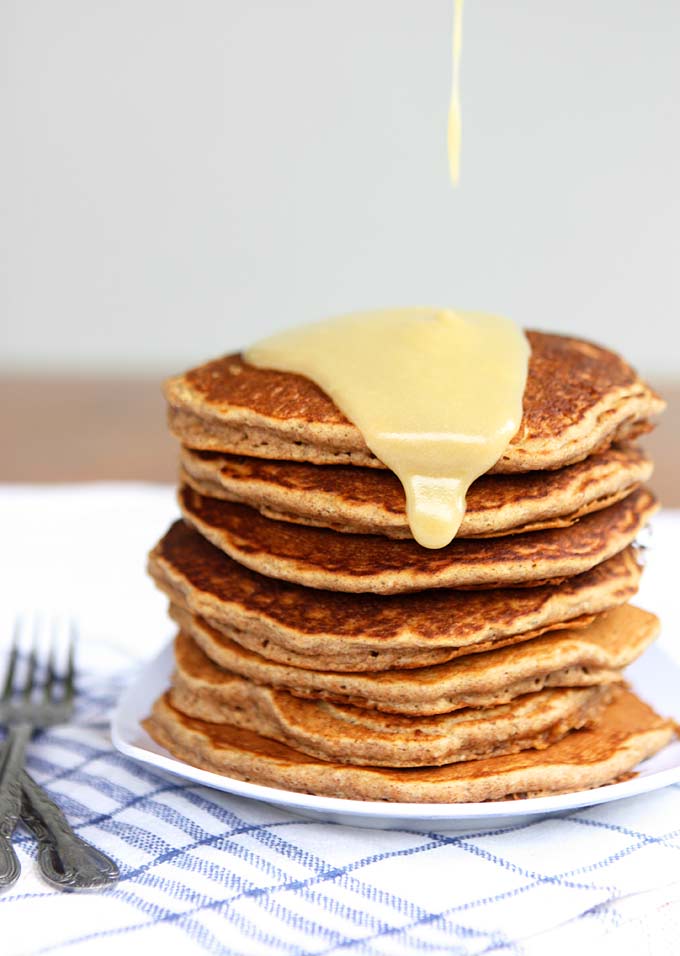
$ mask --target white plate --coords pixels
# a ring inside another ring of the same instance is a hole
[[[140,720],[148,715],[154,700],[167,688],[173,664],[172,645],[168,645],[156,658],[147,664],[134,684],[124,691],[112,720],[113,744],[124,754],[142,762],[200,784],[236,795],[256,799],[288,810],[307,818],[355,826],[380,828],[395,827],[417,830],[471,830],[480,825],[490,828],[509,826],[518,822],[643,794],[680,780],[680,741],[675,742],[641,765],[637,776],[625,782],[573,793],[513,801],[458,804],[411,804],[357,801],[296,793],[245,782],[194,767],[176,759],[153,741],[140,725]],[[637,692],[661,713],[680,721],[680,667],[658,647],[653,647],[629,669],[628,676]]]

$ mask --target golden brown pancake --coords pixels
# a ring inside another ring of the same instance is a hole
[[[444,766],[412,769],[364,767],[320,761],[288,746],[232,725],[210,723],[184,715],[170,704],[167,694],[158,699],[143,725],[155,741],[180,760],[199,768],[267,786],[349,799],[429,803],[475,802],[580,790],[604,785],[630,772],[641,761],[658,751],[670,741],[675,733],[673,721],[663,719],[628,690],[618,691],[592,727],[573,731],[545,749],[448,764]]]
[[[568,732],[591,722],[611,696],[611,687],[605,684],[581,688],[547,689],[520,697],[507,704],[481,709],[470,708],[442,716],[410,717],[381,713],[321,700],[303,699],[216,668],[190,638],[180,634],[175,645],[177,666],[170,695],[171,705],[186,715],[213,723],[227,723],[284,743],[314,757],[351,764],[400,767],[438,765],[532,748],[543,748]]]
[[[634,661],[658,635],[659,621],[655,616],[628,604],[597,616],[589,626],[573,630],[567,629],[504,648],[459,658],[447,663],[422,668],[348,674],[322,670],[315,671],[276,664],[240,647],[236,643],[219,642],[203,622],[173,608],[173,616],[183,631],[175,643],[177,682],[195,696],[214,697],[225,674],[237,675],[255,683],[273,686],[303,697],[318,698],[392,714],[429,715],[449,713],[462,708],[481,708],[504,704],[520,696],[550,687],[579,687],[608,684],[622,680],[621,670]],[[219,667],[213,656],[217,646]]]
[[[369,451],[359,430],[343,415],[324,392],[304,376],[254,368],[237,354],[215,360],[165,382],[171,432],[184,444],[192,448],[274,459],[384,467]],[[519,429],[493,471],[500,473],[552,469],[573,463],[620,440],[626,440],[649,429],[648,419],[663,410],[664,403],[617,354],[587,342],[569,337],[531,331],[526,333],[532,349],[524,398],[524,415]]]
[[[382,534],[394,538],[412,538],[406,516],[405,495],[400,481],[391,471],[344,466],[318,466],[300,462],[283,462],[182,448],[180,480],[203,495],[249,505],[268,517],[350,533]],[[482,537],[568,526],[582,516],[613,504],[651,477],[653,466],[650,458],[633,445],[613,447],[573,465],[551,472],[531,472],[513,475],[484,475],[468,490],[465,516],[456,537]]]
[[[649,491],[641,488],[612,506],[584,517],[570,527],[486,539],[456,539],[445,548],[429,550],[410,540],[395,540],[373,535],[339,534],[333,531],[272,520],[246,506],[204,496],[186,487],[180,489],[179,504],[185,519],[214,544],[239,563],[262,574],[317,589],[393,594],[435,588],[499,587],[557,580],[584,572],[622,550],[632,542],[659,506]]]
[[[623,604],[636,594],[641,571],[630,548],[583,574],[569,578],[558,587],[511,588],[483,591],[441,590],[383,597],[369,594],[347,595],[341,592],[315,591],[259,575],[234,562],[182,521],[176,522],[151,552],[148,569],[156,582],[175,604],[208,621],[219,633],[212,643],[231,640],[271,660],[303,668],[360,671],[423,666],[447,661],[461,654],[481,651],[537,636],[543,631],[588,621],[590,616]],[[217,649],[210,654],[220,662]]]

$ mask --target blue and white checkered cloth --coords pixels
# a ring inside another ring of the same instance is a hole
[[[110,489],[96,506],[80,499],[81,531],[74,524],[70,501],[60,517],[70,534],[57,539],[53,555],[34,550],[33,586],[43,559],[46,582],[80,573],[83,584],[80,696],[76,722],[50,731],[31,743],[28,768],[59,803],[78,832],[118,861],[122,881],[104,894],[64,894],[46,887],[36,870],[34,845],[26,833],[17,834],[17,847],[23,870],[19,883],[0,894],[0,955],[41,954],[96,956],[161,952],[172,954],[357,954],[391,956],[414,954],[523,954],[527,956],[581,952],[667,956],[680,952],[680,784],[648,795],[500,831],[480,829],[469,833],[378,831],[309,822],[277,808],[201,788],[122,757],[111,745],[108,719],[119,692],[135,674],[131,656],[109,650],[93,629],[104,620],[124,634],[124,618],[162,620],[162,602],[142,605],[153,590],[142,577],[143,551],[126,579],[113,562],[101,582],[101,561],[95,572],[87,535],[100,536],[107,519],[112,562],[122,560],[128,550],[153,541],[153,533],[138,516],[153,513],[154,531],[162,531],[172,494],[163,489],[163,506],[153,512],[150,490],[114,507]],[[21,600],[21,573],[8,564],[1,569],[9,593]],[[18,514],[30,547],[31,533],[15,497],[4,512],[0,493],[0,520]],[[31,498],[37,533],[44,534],[47,508],[43,514]],[[135,627],[128,645],[139,653],[140,633]],[[70,558],[63,555],[66,540],[75,541]]]

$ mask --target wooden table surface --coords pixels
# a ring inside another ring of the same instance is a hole
[[[0,379],[0,482],[63,482],[105,479],[114,480],[174,481],[176,476],[176,445],[167,432],[164,403],[158,380],[11,378]],[[657,462],[652,485],[665,505],[680,508],[680,384],[657,383],[657,388],[670,404],[657,429],[644,440]]]

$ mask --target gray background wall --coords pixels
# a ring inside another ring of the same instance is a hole
[[[348,310],[392,304],[433,303],[505,312],[526,325],[582,333],[623,350],[647,375],[680,375],[677,323],[680,304],[678,224],[680,220],[678,95],[680,91],[680,9],[674,0],[466,1],[464,39],[462,181],[455,192],[448,183],[445,142],[450,66],[450,0],[240,0],[2,0],[0,29],[6,70],[0,85],[0,366],[6,370],[161,372],[237,346],[282,326]]]

